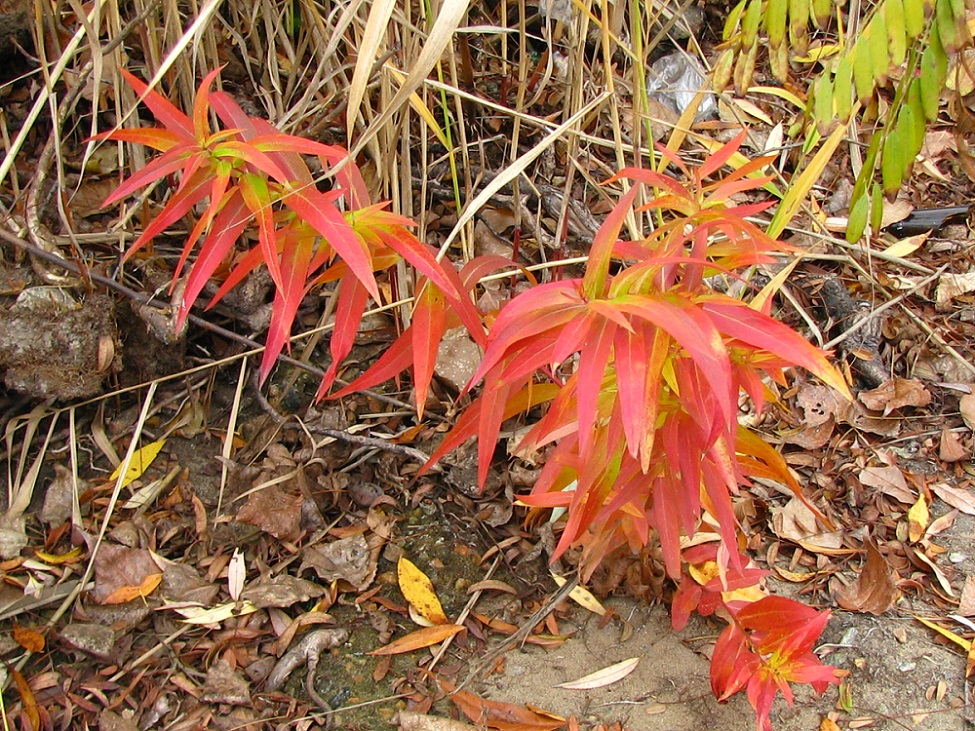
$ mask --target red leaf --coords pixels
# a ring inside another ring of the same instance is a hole
[[[139,96],[141,101],[146,104],[158,120],[168,129],[186,139],[195,139],[194,129],[190,119],[167,99],[155,90],[150,90],[144,82],[123,68],[119,68],[122,75]]]
[[[417,410],[417,418],[422,419],[424,406],[435,369],[439,345],[446,330],[446,319],[443,294],[428,282],[420,293],[417,304],[414,309],[411,328],[413,349],[415,401]]]

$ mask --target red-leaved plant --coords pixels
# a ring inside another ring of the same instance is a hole
[[[562,507],[567,513],[556,555],[580,546],[585,577],[617,545],[644,546],[657,534],[668,574],[680,584],[673,605],[673,624],[683,626],[690,612],[719,613],[730,623],[719,639],[712,661],[712,685],[719,700],[745,689],[764,730],[775,695],[781,690],[791,702],[790,682],[809,683],[818,691],[837,679],[837,671],[821,664],[811,650],[829,616],[796,601],[767,596],[760,585],[763,574],[739,554],[732,496],[753,477],[774,479],[802,496],[782,457],[759,436],[738,424],[738,398],[744,392],[760,412],[771,381],[784,383],[784,369],[800,365],[846,395],[846,384],[822,353],[762,308],[710,289],[708,277],[771,261],[771,254],[791,251],[747,220],[768,204],[736,205],[731,197],[763,186],[763,158],[711,181],[739,149],[742,136],[724,146],[697,169],[688,169],[676,155],[662,150],[685,179],[643,169],[626,169],[608,182],[634,181],[595,236],[584,277],[532,286],[490,315],[476,311],[471,295],[483,275],[511,264],[497,257],[476,258],[457,272],[408,232],[410,221],[369,203],[361,177],[344,150],[280,133],[264,120],[248,117],[226,93],[210,91],[216,72],[203,79],[191,119],[137,78],[125,75],[163,127],[109,132],[99,137],[143,144],[164,153],[124,182],[105,204],[121,201],[142,187],[179,175],[177,186],[126,256],[201,206],[173,276],[174,288],[190,261],[178,317],[183,320],[206,283],[226,260],[236,263],[215,296],[215,302],[258,266],[266,265],[275,285],[274,309],[261,371],[264,379],[287,342],[299,303],[312,286],[338,281],[336,317],[330,345],[333,360],[319,392],[326,395],[353,343],[369,298],[379,299],[375,274],[404,259],[418,272],[411,325],[374,365],[335,397],[385,381],[412,367],[417,411],[421,418],[440,342],[447,330],[462,325],[486,352],[468,390],[483,381],[485,386],[435,452],[426,468],[473,436],[479,439],[479,479],[485,481],[504,420],[538,410],[543,413],[517,447],[520,454],[545,451],[545,465],[532,492],[520,499],[536,511]],[[640,185],[660,192],[637,212],[654,210],[659,226],[637,241],[620,240],[623,221],[631,214]],[[301,155],[317,156],[335,178],[331,190],[320,191]],[[717,534],[717,540],[682,551],[682,541],[704,531]],[[256,226],[257,244],[237,249]],[[210,129],[211,108],[224,128]]]
[[[173,290],[197,242],[203,241],[190,268],[178,308],[179,328],[207,282],[228,259],[238,262],[211,301],[211,307],[255,268],[265,264],[275,285],[275,296],[261,369],[261,381],[265,379],[288,340],[300,302],[312,287],[328,281],[339,281],[336,322],[330,343],[332,361],[322,385],[322,394],[329,389],[344,358],[348,355],[370,296],[378,302],[380,293],[373,272],[389,269],[402,257],[429,281],[480,343],[484,338],[478,317],[453,268],[440,266],[433,249],[420,243],[408,229],[414,222],[369,203],[367,189],[355,164],[341,148],[281,133],[265,120],[247,116],[228,93],[210,91],[219,69],[207,74],[197,91],[191,120],[163,96],[123,69],[122,74],[155,116],[160,127],[112,130],[95,137],[141,144],[163,153],[120,185],[104,203],[111,206],[142,188],[179,173],[179,182],[161,211],[148,225],[125,254],[126,259],[205,202],[205,208],[187,237],[173,276]],[[320,191],[302,155],[317,156],[326,170],[334,170],[335,183],[330,191]],[[256,224],[258,243],[238,258],[237,242]],[[211,111],[215,113],[224,128],[211,128]],[[429,345],[418,338],[417,353],[429,352]]]

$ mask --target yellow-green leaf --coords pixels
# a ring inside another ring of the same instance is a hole
[[[786,35],[786,23],[788,7],[788,0],[767,0],[767,3],[764,17],[767,36],[770,46],[774,49],[778,48],[785,41]]]
[[[820,132],[824,134],[828,133],[832,126],[834,118],[834,87],[827,73],[823,73],[816,78],[813,93],[813,112]]]
[[[445,625],[448,621],[431,581],[418,567],[405,557],[401,557],[398,562],[397,567],[398,580],[401,591],[404,597],[424,619],[436,625]]]
[[[851,54],[854,79],[858,99],[861,104],[866,104],[873,95],[874,87],[873,62],[870,54],[868,38],[865,34],[856,44]]]
[[[883,11],[885,15],[888,42],[889,58],[891,66],[899,66],[905,62],[907,50],[907,33],[905,25],[904,8],[903,0],[886,0]]]
[[[755,46],[762,15],[762,0],[751,0],[744,14],[742,21],[742,33],[741,44],[743,48],[750,49]]]
[[[885,84],[890,67],[890,57],[885,15],[881,13],[876,13],[868,26],[867,35],[869,46],[869,53],[871,57],[875,84]]]
[[[736,57],[736,53],[733,49],[729,48],[723,51],[714,65],[712,72],[712,87],[715,92],[720,92],[727,88],[730,81],[733,70]]]
[[[959,29],[952,8],[950,0],[937,0],[935,8],[936,20],[936,26],[944,50],[948,53],[952,53],[961,45]]]
[[[812,0],[812,8],[813,14],[817,27],[824,30],[829,24],[832,17],[833,7],[833,0]]]
[[[925,21],[925,0],[903,0],[904,18],[905,27],[908,39],[912,42],[923,33]]]
[[[844,125],[849,121],[852,112],[853,96],[853,69],[848,57],[844,55],[837,62],[833,88],[833,98],[836,115]]]
[[[926,131],[926,122],[920,86],[920,79],[914,78],[911,83],[908,92],[906,104],[911,110],[911,118],[913,119],[912,146],[916,155],[921,149],[924,142]]]
[[[776,47],[771,47],[769,51],[769,59],[772,72],[775,79],[784,84],[788,81],[790,68],[789,57],[789,46],[785,42]]]
[[[810,11],[809,0],[789,0],[789,19],[791,42],[792,47],[795,53],[800,54],[805,54],[808,42],[808,27]]]
[[[870,196],[863,195],[851,205],[847,226],[846,236],[846,240],[851,243],[856,243],[862,236],[866,229],[870,208]]]
[[[738,30],[739,22],[749,0],[741,0],[732,10],[727,17],[723,30],[723,40],[729,40]]]
[[[943,87],[947,72],[947,57],[941,44],[937,27],[936,25],[931,31],[929,44],[922,54],[920,65],[920,92],[925,117],[929,123],[937,119]]]
[[[893,195],[900,187],[904,165],[902,147],[895,130],[889,136],[883,150],[881,164],[881,177],[883,184],[883,190],[886,195]]]
[[[126,486],[143,475],[156,458],[167,440],[163,439],[148,444],[137,450],[133,454],[121,483],[122,488]],[[113,481],[118,479],[125,463],[124,461],[114,470],[109,479]]]

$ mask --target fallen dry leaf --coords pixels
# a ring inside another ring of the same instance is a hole
[[[437,644],[465,630],[462,625],[442,624],[423,628],[408,634],[378,649],[367,653],[370,655],[379,656],[399,654],[410,652]]]
[[[929,405],[932,398],[930,393],[919,380],[894,377],[875,389],[860,393],[858,398],[867,408],[876,411],[882,411],[885,416],[898,409],[906,406],[921,407]]]
[[[894,465],[886,466],[872,466],[864,468],[858,476],[861,483],[865,486],[877,489],[902,503],[911,504],[915,503],[915,498],[900,468]]]
[[[133,454],[121,483],[122,488],[126,486],[143,475],[156,458],[167,440],[163,439],[148,444],[136,450]],[[124,459],[109,477],[110,482],[117,480],[121,473],[124,463]]]
[[[581,585],[578,585],[570,591],[569,598],[585,609],[600,616],[606,615],[606,609],[590,591]],[[551,574],[556,583],[560,588],[565,585],[566,579],[552,572]]]
[[[938,311],[942,312],[950,310],[952,306],[952,300],[958,296],[975,290],[975,273],[954,274],[945,272],[939,279],[935,297],[935,306]]]
[[[359,591],[363,591],[368,587],[375,575],[377,565],[371,559],[370,548],[366,539],[361,533],[326,544],[308,547],[303,550],[299,574],[304,573],[306,568],[312,568],[319,578],[328,582],[345,580]]]
[[[842,535],[838,532],[825,531],[814,512],[799,498],[793,496],[783,508],[772,508],[772,519],[771,524],[773,532],[780,538],[801,544],[809,550],[815,552],[817,548],[828,549],[839,549],[842,545]]]
[[[279,487],[275,485],[255,491],[249,496],[246,503],[239,510],[235,520],[239,522],[252,525],[281,540],[292,542],[297,540],[301,535],[301,509],[304,498],[299,494],[293,495],[286,493]]]
[[[614,664],[575,680],[559,684],[554,687],[572,690],[588,690],[608,686],[621,680],[633,672],[639,664],[641,658],[635,657]]]
[[[240,596],[245,600],[248,600],[259,608],[274,607],[288,607],[299,602],[305,602],[312,598],[316,598],[325,593],[325,588],[313,582],[294,577],[286,574],[280,575],[263,579],[258,583],[243,590]]]
[[[442,689],[454,704],[474,723],[481,727],[493,728],[502,731],[554,731],[566,725],[566,720],[553,714],[531,710],[526,707],[483,699],[465,690],[456,690],[454,684],[440,678],[436,678]]]
[[[939,459],[945,462],[956,462],[971,457],[971,450],[965,446],[963,436],[949,429],[943,429],[941,433],[939,444]]]
[[[959,410],[962,418],[965,424],[970,430],[975,431],[975,394],[964,394],[959,401]]]
[[[975,515],[975,494],[968,490],[951,486],[946,483],[931,483],[929,487],[934,494],[944,502],[949,505],[968,515]]]
[[[12,631],[13,639],[22,647],[30,652],[38,653],[44,650],[45,644],[45,639],[43,635],[34,630],[15,624]]]
[[[412,712],[403,710],[399,712],[393,722],[398,723],[400,731],[477,731],[477,727],[457,720]]]
[[[94,600],[100,604],[114,604],[132,600],[140,596],[146,596],[159,585],[162,579],[162,573],[148,550],[132,548],[106,543],[100,547],[95,558],[95,587],[93,593]]]
[[[908,512],[908,534],[910,542],[915,543],[919,541],[925,534],[930,518],[927,502],[922,493]]]
[[[431,580],[413,563],[405,557],[400,557],[397,566],[397,572],[399,587],[404,597],[420,616],[435,625],[442,625],[448,622]]]
[[[837,603],[844,609],[878,615],[882,614],[890,608],[899,595],[888,562],[873,543],[866,542],[866,557],[856,584],[846,590],[837,590],[836,595]]]
[[[962,591],[957,612],[960,616],[969,617],[975,616],[975,576],[969,575],[966,578]]]

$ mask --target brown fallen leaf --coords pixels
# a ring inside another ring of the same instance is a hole
[[[882,614],[890,608],[899,596],[889,564],[876,546],[871,541],[865,544],[866,557],[856,584],[848,589],[836,591],[836,602],[844,609],[878,615]]]
[[[972,451],[965,444],[963,436],[949,429],[943,429],[941,433],[939,445],[939,459],[945,462],[956,462],[970,457]]]
[[[450,682],[437,677],[437,681],[453,703],[474,723],[481,727],[493,728],[502,731],[554,731],[566,726],[567,720],[547,712],[541,712],[516,705],[483,699],[467,691],[459,690]]]
[[[301,535],[301,510],[304,499],[300,494],[293,495],[286,493],[279,487],[275,485],[257,491],[251,494],[236,516],[238,522],[252,525],[281,540],[292,542],[297,540]]]
[[[893,464],[885,466],[870,466],[863,469],[858,476],[861,483],[865,486],[877,489],[904,504],[913,504],[916,498],[909,487],[901,469]]]
[[[149,551],[107,543],[100,547],[95,558],[95,587],[93,593],[94,600],[100,604],[116,604],[150,594],[160,583],[162,576],[159,565],[154,561]]]
[[[975,616],[975,576],[969,575],[966,578],[962,591],[957,612],[960,616],[967,617]]]
[[[361,533],[324,544],[305,548],[302,552],[302,561],[299,571],[300,575],[309,567],[323,580],[329,582],[340,580],[346,580],[359,591],[365,590],[372,581],[376,571],[376,564],[371,555],[370,547],[365,537]]]
[[[43,635],[32,629],[15,624],[12,631],[14,640],[22,647],[27,650],[35,653],[43,651],[45,646],[45,639]]]
[[[975,515],[975,495],[970,490],[954,487],[945,483],[931,483],[929,486],[932,492],[940,499],[947,504],[968,515]]]
[[[877,388],[860,393],[858,398],[867,408],[876,411],[882,411],[885,417],[895,410],[908,406],[921,407],[929,405],[932,398],[930,393],[919,380],[894,377]]]

